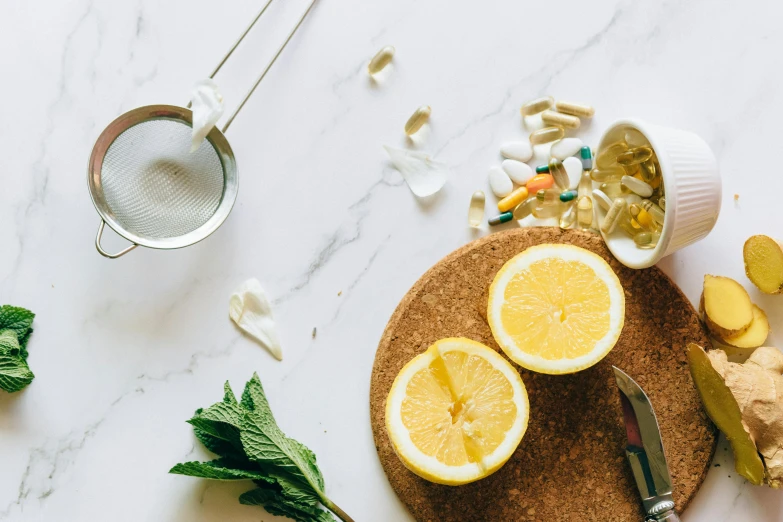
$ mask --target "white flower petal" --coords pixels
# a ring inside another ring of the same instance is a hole
[[[193,88],[191,95],[191,99],[193,116],[191,152],[197,150],[205,138],[215,125],[223,113],[223,98],[219,91],[216,83],[211,79],[208,78],[197,83]]]
[[[278,359],[282,361],[282,350],[273,317],[271,306],[259,281],[254,278],[246,281],[231,295],[229,303],[229,315],[239,328],[256,340]]]
[[[418,197],[422,198],[437,193],[445,184],[449,170],[445,163],[432,159],[429,155],[423,152],[384,146],[392,162],[404,179],[413,193]]]

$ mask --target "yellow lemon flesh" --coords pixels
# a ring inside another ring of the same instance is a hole
[[[495,351],[477,342],[463,338],[449,338],[438,341],[403,367],[393,384],[386,401],[386,428],[396,452],[406,467],[423,478],[440,484],[459,485],[481,479],[499,469],[511,456],[519,444],[527,428],[529,405],[525,387],[518,373],[511,364]]]
[[[511,259],[501,268],[490,287],[487,318],[495,340],[509,358],[524,368],[547,374],[573,373],[596,364],[613,348],[623,327],[625,309],[624,292],[619,280],[606,261],[592,252],[570,245],[548,244],[531,247]]]

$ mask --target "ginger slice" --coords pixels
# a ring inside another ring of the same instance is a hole
[[[704,287],[699,308],[703,308],[705,322],[709,330],[718,337],[725,338],[736,336],[746,330],[751,324],[753,320],[753,306],[747,291],[737,282],[730,278],[719,276],[708,275],[704,275]]]
[[[736,348],[756,348],[762,346],[765,342],[768,336],[770,329],[768,319],[764,311],[760,309],[757,305],[753,304],[753,319],[749,327],[743,332],[738,335],[720,339],[725,343]]]
[[[780,243],[766,235],[753,235],[744,243],[743,253],[746,275],[762,292],[769,294],[778,294],[783,292],[783,248]]]
[[[742,415],[739,405],[732,392],[726,384],[722,375],[714,368],[708,355],[701,346],[692,343],[688,345],[689,366],[692,377],[708,415],[716,425],[720,431],[724,433],[731,444],[735,457],[735,470],[754,485],[761,485],[764,481],[764,466],[758,453],[757,448],[743,422]]]

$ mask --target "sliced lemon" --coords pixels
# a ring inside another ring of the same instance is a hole
[[[596,364],[614,347],[624,324],[625,303],[623,289],[619,280],[606,261],[590,251],[572,245],[548,244],[531,247],[511,259],[501,268],[490,287],[487,318],[495,340],[509,358],[524,368],[547,374],[573,373]]]
[[[469,483],[487,476],[501,467],[511,456],[519,444],[526,430],[529,416],[529,404],[524,384],[515,368],[497,352],[477,342],[464,338],[449,338],[438,341],[404,366],[394,381],[386,401],[386,427],[395,450],[406,467],[421,477],[440,484],[455,485]]]

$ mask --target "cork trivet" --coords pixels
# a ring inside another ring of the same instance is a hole
[[[639,495],[624,455],[625,437],[621,409],[611,364],[623,369],[644,388],[651,400],[659,422],[673,484],[676,509],[682,513],[705,478],[717,443],[717,431],[704,413],[689,374],[685,350],[688,341],[708,345],[708,339],[692,306],[674,283],[658,269],[629,270],[614,259],[597,234],[546,227],[513,229],[481,238],[451,253],[422,276],[403,298],[389,322],[378,347],[371,379],[370,400],[371,420],[378,456],[393,488],[418,521],[575,521],[627,522],[644,518]],[[431,483],[409,472],[394,453],[385,429],[384,408],[389,388],[402,366],[440,338],[462,336],[473,339],[500,351],[485,320],[488,287],[497,271],[506,261],[532,244],[567,243],[589,249],[608,261],[619,277],[627,295],[625,327],[616,346],[604,360],[589,369],[571,375],[550,376],[519,369],[529,395],[531,409],[528,429],[517,451],[501,469],[485,479],[456,488]]]

